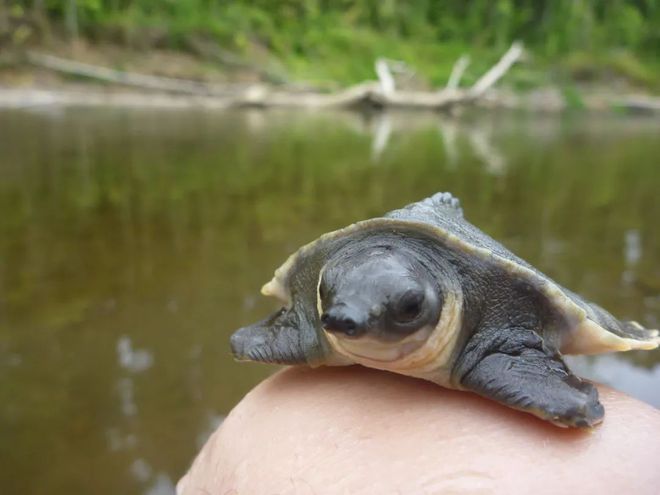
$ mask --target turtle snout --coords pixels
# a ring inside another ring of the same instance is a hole
[[[368,318],[361,315],[359,311],[344,305],[343,307],[334,307],[323,313],[321,317],[321,321],[324,329],[329,332],[338,334],[342,334],[351,337],[358,337],[365,333],[367,325]]]

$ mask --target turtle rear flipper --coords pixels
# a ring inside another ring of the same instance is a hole
[[[645,328],[635,321],[627,321],[619,320],[602,307],[586,300],[568,290],[564,289],[577,310],[568,311],[570,304],[563,303],[559,308],[566,314],[577,315],[577,320],[567,326],[560,343],[559,350],[565,354],[595,354],[609,352],[619,352],[633,350],[652,350],[660,346],[660,337],[657,330]]]
[[[655,341],[656,346],[660,344],[660,340],[658,339],[659,331],[654,329],[647,329],[635,321],[622,321],[621,324],[622,329],[626,337],[637,340],[644,341]]]
[[[660,345],[660,338],[658,338],[658,330],[645,328],[636,321],[627,321],[619,320],[603,308],[596,304],[590,303],[586,303],[587,317],[607,331],[625,340],[630,350],[637,349],[653,349]]]

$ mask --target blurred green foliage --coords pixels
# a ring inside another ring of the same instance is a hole
[[[379,55],[405,60],[433,83],[444,82],[456,57],[469,50],[476,62],[467,77],[474,78],[516,39],[524,40],[543,63],[567,60],[572,63],[563,66],[576,76],[587,77],[620,74],[645,85],[656,85],[660,68],[656,56],[660,48],[660,0],[419,0],[414,2],[399,0],[279,0],[10,0],[9,4],[48,20],[49,24],[61,27],[95,40],[109,40],[143,48],[155,47],[188,48],[190,36],[203,37],[229,49],[249,55],[268,53],[284,61],[292,75],[300,78],[352,82],[373,76],[373,59]]]

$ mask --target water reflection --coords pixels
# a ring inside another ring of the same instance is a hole
[[[495,146],[492,145],[490,132],[483,129],[475,128],[468,133],[470,142],[474,151],[484,165],[486,171],[491,174],[496,175],[503,175],[506,171],[506,162],[504,157]]]
[[[595,300],[619,316],[657,327],[660,319],[660,246],[657,157],[660,153],[658,122],[618,119],[532,119],[528,116],[464,115],[460,120],[420,114],[383,116],[271,112],[127,111],[94,109],[44,113],[0,112],[0,460],[0,486],[9,493],[168,493],[203,441],[241,396],[274,368],[232,362],[226,342],[230,331],[271,311],[273,303],[258,296],[259,287],[291,251],[323,232],[397,207],[439,190],[450,190],[460,197],[469,219],[562,283]],[[574,359],[579,370],[660,407],[660,352]]]
[[[476,156],[484,166],[486,171],[494,175],[502,175],[506,170],[506,158],[493,143],[493,122],[487,121],[479,121],[466,124],[448,116],[435,116],[436,125],[445,149],[444,154],[448,167],[455,167],[461,158],[457,141],[462,140],[469,144],[469,149],[461,151]],[[413,116],[398,118],[394,115],[386,113],[376,116],[370,126],[368,131],[371,136],[371,161],[378,164],[394,133],[408,134],[416,128],[434,125],[429,120],[428,116],[424,116],[420,119]]]
[[[143,493],[146,495],[170,495],[175,493],[175,484],[169,475],[165,473],[157,473],[153,478],[153,479]]]
[[[371,157],[373,162],[378,162],[381,156],[385,150],[392,134],[392,119],[390,114],[385,113],[376,118],[375,123],[372,140],[371,151]]]
[[[597,357],[571,356],[568,360],[571,367],[580,376],[624,390],[629,394],[656,406],[660,407],[660,369],[660,364],[652,365],[648,368],[637,366],[628,360],[620,359],[613,355],[605,355]]]
[[[147,350],[134,350],[132,347],[132,342],[129,336],[124,335],[119,338],[116,346],[118,358],[118,362],[121,367],[133,373],[138,373],[146,370],[153,365],[153,353]]]

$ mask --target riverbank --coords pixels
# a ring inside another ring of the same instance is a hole
[[[383,109],[388,108],[454,111],[460,106],[556,113],[566,111],[621,112],[660,114],[660,99],[655,92],[624,77],[611,77],[607,80],[555,82],[551,73],[542,74],[532,52],[515,43],[479,75],[473,71],[468,75],[470,63],[469,55],[465,54],[454,61],[447,81],[440,87],[435,87],[398,62],[382,58],[374,59],[370,78],[355,85],[342,85],[332,80],[319,85],[305,80],[292,82],[285,78],[275,81],[267,64],[234,56],[223,63],[182,51],[160,49],[137,51],[114,45],[94,44],[79,41],[75,43],[57,43],[34,50],[15,50],[6,52],[0,60],[0,107],[15,108],[46,106],[105,106],[177,108],[282,107],[325,108],[330,107]],[[536,72],[536,84],[519,85],[520,74]]]
[[[436,87],[445,84],[456,59],[467,53],[472,61],[464,76],[467,85],[473,83],[514,40],[522,40],[533,55],[521,69],[511,73],[509,82],[519,88],[535,87],[549,83],[564,85],[602,80],[623,79],[651,91],[660,91],[660,63],[657,57],[657,27],[660,20],[660,7],[653,2],[626,0],[605,3],[564,0],[521,2],[514,0],[450,2],[435,0],[416,2],[359,0],[354,2],[293,2],[180,0],[162,3],[145,0],[70,0],[59,2],[9,0],[9,8],[0,10],[0,46],[3,52],[9,47],[49,49],[65,40],[72,44],[92,43],[96,52],[135,52],[139,59],[159,50],[190,54],[204,61],[204,69],[226,67],[243,72],[257,72],[269,83],[304,81],[318,87],[345,87],[370,78],[374,59],[384,57],[404,62],[420,82]],[[118,64],[131,62],[123,56],[114,57]],[[157,72],[172,72],[168,66],[158,66]]]

